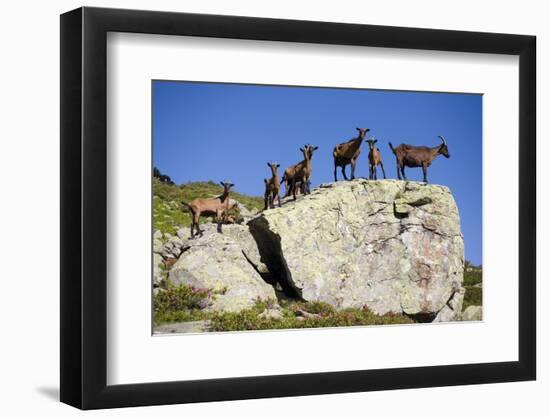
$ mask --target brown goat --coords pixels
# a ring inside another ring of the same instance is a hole
[[[265,203],[264,210],[266,210],[269,208],[274,208],[274,203],[277,198],[279,207],[281,207],[280,190],[280,186],[278,174],[277,170],[280,166],[279,164],[272,162],[268,162],[267,164],[271,170],[272,174],[272,177],[268,179],[264,179],[265,186],[264,203]]]
[[[369,161],[369,179],[373,180],[377,180],[377,166],[379,165],[382,171],[384,179],[386,179],[386,176],[381,156],[380,150],[374,146],[377,142],[377,140],[373,138],[374,139],[368,139],[367,141],[369,145],[369,153],[368,157]]]
[[[224,188],[223,194],[217,197],[208,199],[198,198],[189,203],[183,202],[181,203],[189,209],[192,215],[191,235],[191,239],[195,237],[194,230],[196,228],[198,234],[202,235],[203,233],[199,226],[199,221],[201,216],[207,216],[216,215],[217,231],[222,234],[222,222],[227,220],[228,211],[237,205],[236,201],[229,199],[229,191],[234,185],[232,182],[219,182]]]
[[[304,160],[290,167],[286,168],[281,183],[285,182],[285,187],[286,191],[285,196],[289,196],[291,192],[295,201],[296,198],[297,188],[300,184],[301,194],[309,194],[310,190],[309,188],[311,172],[311,161],[313,154],[318,148],[318,146],[306,145],[300,149],[304,156]]]
[[[424,183],[427,183],[427,169],[438,155],[442,155],[447,158],[450,158],[450,154],[448,150],[447,144],[443,136],[438,136],[442,142],[440,145],[434,147],[420,146],[416,146],[405,144],[401,144],[394,149],[390,141],[389,146],[396,157],[397,167],[397,174],[399,179],[407,180],[404,168],[407,167],[422,167]]]
[[[356,128],[359,133],[357,137],[335,146],[333,150],[334,166],[334,180],[337,181],[337,167],[341,167],[341,171],[344,178],[346,181],[348,179],[346,175],[345,168],[349,163],[351,166],[351,179],[355,179],[355,173],[356,161],[360,154],[360,146],[366,135],[366,133],[371,130],[367,128]]]

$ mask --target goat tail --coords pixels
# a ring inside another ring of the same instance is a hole
[[[390,148],[394,155],[396,155],[396,152],[391,142],[388,142]]]

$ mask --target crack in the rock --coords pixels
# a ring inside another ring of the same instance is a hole
[[[386,204],[385,206],[371,213],[369,213],[368,212],[367,217],[371,217],[376,215],[386,210],[389,205],[390,204]]]
[[[390,278],[386,278],[379,280],[371,281],[371,282],[376,284],[389,281],[400,279],[397,277],[392,277]]]
[[[267,219],[261,217],[249,223],[249,230],[257,245],[260,255],[261,260],[267,267],[274,281],[279,283],[285,294],[289,297],[302,300],[301,291],[293,282],[291,272],[287,265],[286,260],[282,252],[280,236],[271,231]]]
[[[267,273],[265,272],[261,272],[258,267],[249,257],[246,253],[244,249],[241,248],[242,253],[244,257],[251,266],[256,272],[267,284],[271,285],[275,288],[277,282],[269,271]]]
[[[451,235],[438,231],[427,226],[423,223],[408,223],[404,225],[406,230],[407,231],[411,231],[411,227],[410,226],[414,227],[415,226],[421,227],[426,230],[432,233],[448,239],[452,239],[460,235]]]
[[[397,238],[399,238],[401,233],[399,233],[399,234],[385,238],[379,239],[374,240],[369,242],[368,245],[376,245],[380,244],[385,243],[390,240],[394,239],[401,240]]]

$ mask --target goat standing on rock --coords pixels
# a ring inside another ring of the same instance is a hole
[[[304,160],[286,169],[281,183],[285,182],[286,191],[285,196],[289,196],[292,191],[294,200],[296,200],[296,189],[299,183],[300,183],[302,194],[309,194],[309,188],[311,172],[311,159],[314,153],[318,148],[318,146],[306,145],[300,149],[304,156]]]
[[[335,146],[333,151],[334,165],[334,180],[337,181],[337,167],[341,167],[342,174],[345,180],[348,180],[345,172],[345,168],[349,163],[351,166],[351,179],[355,179],[355,173],[356,161],[360,154],[360,146],[366,135],[371,130],[367,128],[356,128],[359,133],[357,137]]]
[[[198,234],[202,235],[203,231],[199,228],[199,221],[201,216],[207,216],[216,215],[217,229],[218,233],[222,233],[222,222],[227,220],[228,211],[237,205],[236,201],[230,201],[229,194],[230,189],[235,185],[229,181],[221,182],[220,183],[224,188],[223,194],[215,198],[206,199],[198,198],[189,203],[183,202],[181,203],[189,209],[192,215],[191,234],[191,239],[195,237],[194,230],[196,228]]]
[[[280,186],[279,179],[277,171],[280,165],[276,163],[272,162],[268,162],[267,164],[271,170],[273,176],[269,179],[264,179],[265,187],[264,201],[265,205],[264,210],[266,210],[269,208],[274,208],[275,201],[277,198],[279,207],[281,207],[280,190]]]
[[[383,175],[384,179],[386,179],[386,176],[383,164],[382,162],[380,150],[374,146],[377,142],[377,140],[373,138],[367,140],[369,147],[369,153],[368,157],[369,161],[369,179],[373,180],[377,180],[377,166],[380,165]]]
[[[405,144],[401,144],[394,149],[390,141],[389,146],[396,157],[398,179],[408,180],[406,179],[404,167],[422,167],[424,183],[427,183],[427,169],[438,155],[442,155],[447,158],[450,158],[450,154],[448,150],[447,144],[443,136],[438,136],[443,142],[439,145],[431,148],[426,146],[416,146]]]

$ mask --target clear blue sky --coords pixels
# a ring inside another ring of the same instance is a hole
[[[466,259],[480,265],[482,258],[482,95],[344,89],[153,81],[153,137],[154,165],[178,183],[211,180],[218,182],[225,179],[233,181],[237,191],[252,195],[263,195],[263,179],[271,174],[265,162],[275,160],[281,164],[281,169],[302,159],[299,148],[308,142],[320,147],[312,160],[312,186],[333,180],[332,148],[356,135],[355,127],[370,127],[369,135],[377,138],[388,178],[397,178],[395,159],[388,146],[388,140],[395,146],[401,143],[434,146],[440,143],[437,134],[447,138],[451,159],[438,157],[429,169],[428,178],[431,183],[449,186],[457,202],[461,218],[466,250]],[[368,177],[367,146],[358,161],[356,177]],[[421,168],[408,168],[405,173],[410,180],[422,180]]]

